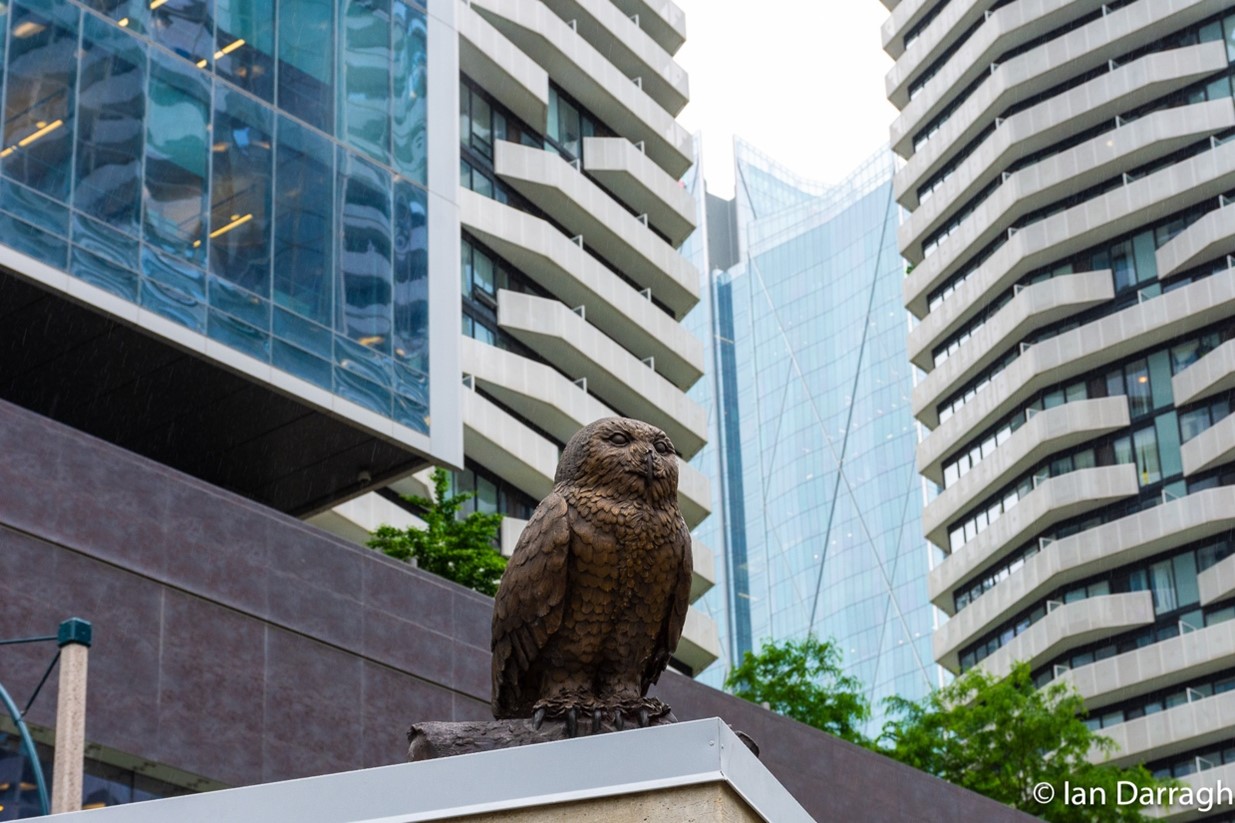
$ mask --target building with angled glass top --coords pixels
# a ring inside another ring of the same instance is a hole
[[[918,432],[909,407],[914,375],[904,360],[906,319],[899,297],[904,266],[895,245],[899,208],[891,196],[892,156],[885,150],[873,156],[840,184],[827,186],[807,181],[738,139],[735,143],[736,197],[727,202],[710,197],[707,245],[711,264],[716,450],[724,518],[725,562],[717,573],[718,585],[701,602],[719,623],[726,661],[707,675],[719,682],[728,666],[768,640],[802,639],[808,632],[837,641],[845,671],[861,680],[875,709],[886,696],[920,697],[939,681],[929,647],[934,618],[925,583],[931,555],[919,529],[924,490],[912,460]]]

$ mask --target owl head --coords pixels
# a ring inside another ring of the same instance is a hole
[[[555,483],[595,489],[619,497],[638,497],[656,501],[676,500],[678,480],[677,452],[668,436],[659,428],[635,419],[611,417],[597,420],[578,431],[566,445],[556,470]]]

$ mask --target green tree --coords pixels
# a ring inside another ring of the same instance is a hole
[[[393,558],[408,562],[414,559],[418,567],[490,596],[495,594],[507,561],[493,546],[503,515],[475,512],[460,518],[461,507],[474,495],[467,493],[453,495],[449,493],[449,474],[441,468],[435,468],[432,474],[434,499],[406,495],[404,499],[419,509],[427,528],[421,529],[411,527],[401,530],[388,525],[381,525],[366,545]]]
[[[831,641],[821,641],[812,634],[800,641],[765,642],[757,653],[746,652],[741,663],[731,670],[725,681],[725,687],[738,697],[764,705],[771,710],[860,745],[870,745],[870,741],[859,731],[870,715],[869,703],[862,693],[862,684],[855,678],[844,674],[840,669],[841,654]]]
[[[1017,663],[1007,677],[997,678],[976,667],[918,702],[893,697],[887,702],[893,719],[886,723],[880,741],[884,754],[959,785],[1055,823],[1143,820],[1139,806],[1117,804],[1117,781],[1130,781],[1140,787],[1173,785],[1172,781],[1156,781],[1144,767],[1124,768],[1088,762],[1089,752],[1110,753],[1115,743],[1091,730],[1083,720],[1086,713],[1082,699],[1072,686],[1059,682],[1035,689],[1028,663]],[[1074,791],[1105,790],[1106,803],[1065,804],[1065,781]],[[1045,790],[1035,796],[1034,787],[1042,782],[1051,786],[1055,795],[1044,804]]]

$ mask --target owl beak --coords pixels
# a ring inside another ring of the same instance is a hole
[[[654,460],[655,460],[653,452],[649,449],[645,456],[645,464],[647,485],[650,487],[654,480]]]

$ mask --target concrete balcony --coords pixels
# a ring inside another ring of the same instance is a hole
[[[1102,729],[1100,733],[1116,742],[1117,748],[1109,758],[1105,753],[1095,750],[1090,753],[1089,761],[1126,767],[1227,741],[1235,734],[1235,691],[1206,697],[1199,697],[1190,702],[1150,715]]]
[[[936,4],[936,0],[899,0],[891,10],[893,14],[881,25],[881,36],[883,48],[894,60],[900,57],[905,51],[903,38],[905,33],[919,22],[931,9]]]
[[[536,421],[537,426],[564,444],[582,427],[595,420],[616,415],[613,411],[579,386],[549,366],[464,336],[460,341],[460,366],[463,373],[472,377],[476,386],[524,418]]]
[[[1235,663],[1235,632],[1229,622],[1186,632],[1172,638],[1065,672],[1057,679],[1072,683],[1084,699],[1090,711],[1122,702],[1133,697],[1195,680],[1228,668]]]
[[[1227,143],[1156,171],[1016,231],[969,278],[984,296],[999,292],[1033,269],[1138,228],[1149,215],[1164,215],[1207,200],[1235,186],[1235,142]],[[950,240],[915,268],[904,282],[905,301],[912,311],[925,313],[927,294],[962,268],[976,249]],[[960,298],[960,288],[949,299]]]
[[[701,341],[619,277],[544,220],[467,190],[459,191],[460,218],[464,228],[570,306],[583,306],[588,321],[633,353],[654,358],[656,370],[680,388],[690,388],[703,374],[704,354]]]
[[[1235,205],[1222,199],[1219,208],[1205,215],[1173,238],[1155,253],[1159,278],[1165,279],[1179,272],[1229,253],[1235,249]],[[1234,104],[1230,98],[1214,101],[1229,108]]]
[[[635,146],[625,139],[588,137],[584,139],[584,170],[629,207],[646,215],[650,224],[669,238],[672,244],[679,246],[690,236],[697,224],[695,202],[691,195],[679,182],[668,175],[651,161]]]
[[[671,55],[675,54],[685,42],[686,33],[685,16],[681,9],[670,0],[612,0],[613,4],[631,19],[638,18],[638,26],[662,48]]]
[[[308,518],[308,522],[350,542],[364,546],[379,526],[388,525],[398,529],[425,528],[424,522],[397,504],[375,493],[370,492],[338,505],[331,509]]]
[[[509,39],[540,64],[563,89],[625,138],[634,143],[643,142],[649,157],[673,177],[681,177],[693,162],[691,137],[682,126],[647,93],[542,3],[529,3],[522,0],[472,0],[471,5]]]
[[[698,540],[692,540],[692,550],[693,570],[690,602],[695,602],[715,585],[715,553],[710,547]]]
[[[688,610],[680,642],[673,656],[690,667],[693,672],[700,672],[717,659],[720,654],[720,649],[717,628],[714,621],[692,606]]]
[[[535,421],[541,429],[564,444],[582,427],[598,419],[616,415],[611,409],[553,368],[505,350],[464,337],[460,343],[461,370],[475,381],[475,385],[524,418]],[[711,490],[708,478],[684,460],[679,459],[679,503],[689,527],[697,526],[710,512]]]
[[[1131,425],[1126,398],[1121,396],[1075,402],[1040,412],[1010,436],[1008,440],[925,506],[922,515],[922,528],[931,542],[943,546],[948,540],[947,527],[964,509],[975,501],[985,499],[1044,459],[1057,452],[1066,452],[1085,442]]]
[[[487,91],[524,121],[538,129],[543,129],[547,119],[549,88],[548,74],[544,70],[493,26],[466,4],[460,4],[458,17],[460,72],[482,85]]]
[[[579,35],[604,55],[626,76],[640,79],[642,89],[672,115],[677,116],[689,100],[689,86],[686,72],[672,60],[670,54],[609,0],[543,0],[561,19],[572,22]]]
[[[928,142],[942,142],[946,153],[969,142],[1001,112],[1014,102],[1046,91],[1070,78],[1099,67],[1111,60],[1160,38],[1163,31],[1171,31],[1199,21],[1215,11],[1212,0],[1140,0],[1049,41],[1002,64],[996,64],[988,79],[962,103]],[[907,159],[913,154],[913,136],[929,122],[926,97],[909,104],[891,126],[891,146],[896,153]]]
[[[461,403],[465,453],[472,456],[481,455],[486,468],[537,500],[547,495],[551,489],[559,455],[557,447],[479,394],[461,389],[464,393]]]
[[[943,206],[966,201],[997,177],[1016,159],[1046,148],[1058,141],[1058,134],[1083,131],[1212,73],[1223,70],[1226,64],[1225,49],[1221,43],[1207,43],[1146,55],[1009,117],[956,168],[951,177],[934,192],[932,199],[940,199]],[[932,139],[920,148],[894,178],[894,194],[898,202],[910,209],[919,206],[917,188],[941,167],[950,155]]]
[[[918,467],[928,467],[945,459],[977,431],[981,431],[1044,387],[1062,382],[1124,357],[1168,341],[1179,334],[1181,329],[1199,328],[1230,316],[1235,310],[1235,268],[1126,309],[1032,346],[993,379],[988,386],[918,444]]]
[[[1181,453],[1184,476],[1189,477],[1235,460],[1235,416],[1228,416],[1182,445]]]
[[[1206,606],[1226,599],[1235,596],[1235,556],[1231,556],[1210,567],[1198,575],[1198,582],[1201,606]]]
[[[1155,112],[1052,156],[1012,174],[964,219],[960,229],[948,238],[947,245],[972,249],[984,247],[1025,215],[1122,173],[1125,169],[1138,167],[1170,154],[1202,138],[1235,126],[1235,108],[1230,97],[1183,107]],[[915,263],[922,261],[922,240],[951,217],[948,200],[933,197],[899,227],[900,246],[905,257]]]
[[[1055,607],[1043,618],[978,664],[985,670],[998,677],[1007,676],[1015,663],[1023,660],[1035,667],[1069,649],[1128,630],[1152,624],[1154,620],[1152,595],[1147,591],[1094,597]],[[936,660],[952,672],[960,671],[956,651],[941,653],[936,634]]]
[[[953,591],[1005,557],[1035,535],[1064,520],[1137,495],[1139,490],[1135,465],[1128,464],[1081,470],[1045,480],[1015,506],[965,545],[954,551],[928,574],[928,590],[933,600],[945,592]]]
[[[1061,276],[1023,288],[1007,304],[991,317],[964,343],[913,388],[913,415],[931,425],[938,425],[936,404],[976,376],[1011,347],[1036,330],[1114,298],[1114,284],[1110,269]],[[933,365],[931,352],[938,343],[930,339],[934,318],[944,317],[950,306],[946,305],[911,330],[909,342],[913,363],[927,370]]]
[[[498,295],[498,324],[566,373],[588,378],[588,391],[594,392],[621,414],[645,420],[663,429],[684,455],[696,453],[706,441],[706,413],[681,391],[561,303],[529,295],[503,290]]]
[[[1099,8],[1101,4],[1096,0],[1031,0],[999,8],[955,51],[911,101],[908,95],[908,82],[901,82],[889,97],[902,111],[902,117],[911,134],[938,115],[958,94],[981,76],[995,74],[1001,67],[994,61],[1012,48],[1042,36]],[[938,25],[951,9],[951,4],[931,25],[937,37],[949,35]],[[966,29],[962,29],[946,39],[952,40]],[[897,131],[893,125],[893,139],[895,143]],[[1009,66],[1015,66],[1015,59],[1007,61]],[[1055,82],[1061,81],[1064,75],[1060,75]],[[915,40],[910,49],[919,44]]]
[[[528,521],[508,516],[504,516],[501,522],[499,538],[502,555],[508,558],[512,556],[517,544]]]
[[[698,272],[685,258],[611,198],[606,192],[559,157],[549,152],[499,140],[495,147],[495,172],[575,235],[581,236],[583,248],[593,250],[641,286],[651,289],[653,296],[668,306],[680,320],[698,301]]]
[[[1228,390],[1235,387],[1235,340],[1224,343],[1172,378],[1173,395],[1176,406],[1183,406]]]
[[[1226,764],[1194,773],[1179,779],[1184,786],[1193,790],[1194,798],[1192,805],[1173,805],[1166,807],[1153,807],[1145,809],[1145,815],[1152,819],[1167,820],[1176,823],[1213,818],[1208,816],[1216,809],[1222,809],[1220,788],[1225,788],[1228,792],[1235,783],[1235,764]],[[1201,812],[1200,807],[1204,805],[1196,800],[1196,793],[1202,789],[1207,789],[1216,806],[1208,812]]]
[[[1100,0],[1086,0],[1079,2],[1064,0],[1034,0],[1022,10],[1012,9],[1016,15],[1003,15],[1008,7],[999,9],[989,16],[970,39],[984,44],[982,57],[972,58],[969,43],[948,61],[955,64],[961,51],[967,53],[965,60],[983,72],[999,53],[990,54],[992,38],[996,41],[995,47],[1004,52],[1014,44],[1008,34],[1014,34],[1020,42],[1039,36],[1066,21],[1074,19],[1098,7]],[[893,104],[902,109],[909,101],[908,89],[917,72],[935,61],[965,32],[986,15],[989,4],[979,0],[956,0],[947,5],[931,25],[903,53],[885,79],[886,93]],[[963,88],[973,77],[957,86],[939,71],[928,83],[942,80],[956,90]],[[990,35],[986,29],[994,23],[998,32]]]
[[[1140,561],[1169,550],[1225,532],[1235,526],[1235,487],[1221,487],[1189,495],[1048,544],[1027,560],[1018,571],[972,602],[959,613],[954,610],[953,589],[937,587],[932,579],[929,593],[934,604],[953,617],[938,630],[944,648],[959,648],[1061,587],[1106,570]],[[1201,579],[1214,581],[1209,591],[1220,596],[1227,573],[1235,573],[1233,565],[1207,577],[1211,569],[1201,575]],[[1202,587],[1202,604],[1207,602]]]

